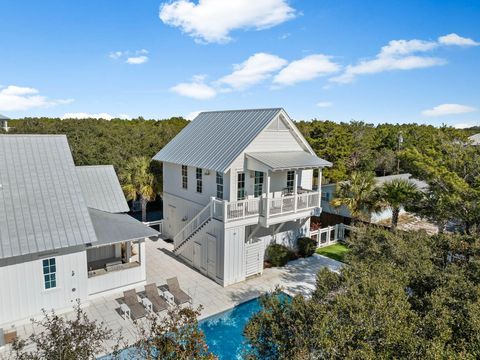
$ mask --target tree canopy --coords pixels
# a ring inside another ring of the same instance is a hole
[[[324,269],[318,273],[316,290],[310,300],[297,295],[291,302],[279,300],[275,295],[267,295],[262,298],[263,310],[252,318],[244,331],[249,343],[248,356],[252,359],[297,359],[314,358],[337,359],[360,359],[420,358],[427,359],[450,358],[474,359],[480,357],[480,256],[480,241],[478,237],[442,234],[430,237],[423,233],[390,232],[380,229],[357,229],[350,244],[351,250],[347,256],[348,266],[343,267],[341,274]]]

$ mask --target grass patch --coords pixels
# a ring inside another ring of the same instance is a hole
[[[342,243],[338,243],[324,247],[316,249],[316,253],[333,259],[339,261],[344,262],[344,259],[345,255],[349,250],[347,246]]]

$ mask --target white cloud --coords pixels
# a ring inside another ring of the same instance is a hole
[[[218,84],[225,84],[237,89],[243,89],[256,84],[270,77],[272,73],[280,69],[286,65],[287,61],[275,55],[264,53],[256,53],[243,62],[244,63],[234,65],[234,71],[230,74],[223,77],[218,80]]]
[[[320,54],[308,55],[302,59],[294,61],[280,71],[274,78],[273,82],[278,85],[292,85],[299,82],[311,80],[317,77],[322,76],[336,72],[340,69],[340,65],[332,61],[330,56]]]
[[[432,117],[443,116],[457,114],[461,114],[473,112],[477,111],[477,109],[473,107],[459,104],[446,103],[448,104],[443,104],[436,106],[433,108],[422,111],[422,115]]]
[[[445,45],[452,45],[468,47],[469,46],[479,46],[480,44],[480,43],[475,41],[475,40],[469,38],[465,38],[460,36],[455,33],[452,33],[447,35],[439,37],[438,40],[439,43]]]
[[[78,112],[74,113],[65,113],[62,117],[62,119],[100,119],[111,120],[116,118],[120,119],[129,120],[132,118],[128,115],[124,114],[114,115],[112,115],[108,113],[93,113]]]
[[[388,43],[388,45],[382,47],[380,53],[377,57],[386,57],[398,55],[406,55],[418,52],[426,52],[435,49],[438,45],[436,42],[420,40],[415,39],[413,40],[393,40]]]
[[[424,68],[443,65],[448,62],[444,59],[421,55],[418,54],[432,51],[442,46],[452,45],[461,46],[469,46],[480,45],[473,40],[461,37],[456,34],[449,34],[438,38],[438,41],[428,41],[415,39],[411,40],[392,40],[387,45],[382,47],[379,53],[372,59],[362,60],[354,65],[348,65],[343,73],[339,76],[330,79],[331,82],[342,83],[348,83],[353,81],[357,76],[367,74],[373,74],[387,71],[400,70],[407,70]]]
[[[192,120],[197,117],[200,113],[204,111],[205,110],[198,110],[200,111],[195,111],[191,112],[184,116],[184,118],[188,120]]]
[[[140,49],[142,50],[130,51],[116,51],[109,53],[109,57],[114,60],[121,60],[126,63],[136,65],[146,63],[149,59],[150,58],[146,55],[149,53],[147,49]]]
[[[213,98],[217,95],[217,91],[212,87],[204,83],[205,77],[204,75],[195,75],[190,83],[181,83],[173,86],[170,90],[180,95],[200,100],[204,100]]]
[[[456,123],[458,124],[454,124],[453,127],[457,129],[464,129],[476,126],[478,124],[472,123]]]
[[[136,57],[128,57],[126,61],[129,64],[142,64],[148,61],[148,57],[146,56],[140,56]]]
[[[322,102],[318,102],[317,105],[318,107],[323,108],[332,107],[334,103],[326,101],[320,101]]]
[[[73,99],[50,99],[45,96],[39,95],[39,91],[35,88],[15,86],[16,85],[11,85],[5,88],[0,88],[0,111],[20,111],[27,110],[32,108],[49,107],[62,104],[67,104],[73,102]]]
[[[275,26],[295,17],[295,10],[287,4],[287,0],[199,0],[198,3],[188,0],[176,0],[171,2],[161,4],[159,17],[165,24],[179,28],[185,33],[191,36],[197,41],[210,43],[212,42],[223,43],[231,41],[230,32],[237,29],[252,29],[261,30]]]
[[[438,66],[446,64],[446,60],[432,57],[412,56],[400,57],[392,57],[388,56],[382,57],[378,57],[375,59],[362,61],[356,65],[349,65],[341,75],[330,79],[330,81],[340,83],[350,83],[359,75],[380,73],[381,72],[396,70],[408,70]]]

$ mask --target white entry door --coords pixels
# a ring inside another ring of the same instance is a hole
[[[257,238],[248,241],[245,245],[245,265],[246,277],[258,274],[263,272],[264,254],[264,246],[263,241]]]
[[[207,241],[207,248],[208,246],[207,255],[207,272],[208,276],[214,279],[215,279],[216,275],[216,239],[213,237],[209,237]]]
[[[200,243],[194,242],[193,247],[193,264],[195,268],[200,269],[201,264],[202,252],[202,247]]]

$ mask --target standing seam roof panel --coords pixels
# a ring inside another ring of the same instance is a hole
[[[80,187],[68,142],[65,136],[53,135],[0,135],[0,214],[0,258],[13,257],[95,242],[96,236]]]
[[[225,172],[229,166],[255,138],[282,110],[280,107],[275,109],[243,110],[212,112],[204,112],[200,114],[154,157],[155,160],[180,164],[223,172]]]
[[[78,177],[80,182],[80,186],[88,207],[99,210],[112,213],[118,213],[127,212],[130,210],[126,200],[117,176],[112,165],[101,165],[99,166],[77,166],[76,169]]]

